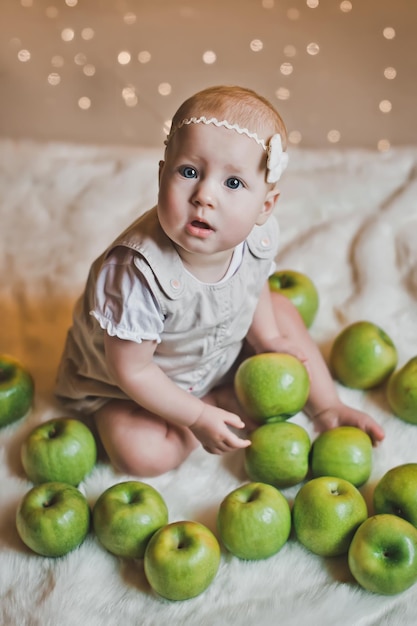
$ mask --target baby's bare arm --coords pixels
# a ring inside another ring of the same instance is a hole
[[[256,353],[273,352],[281,352],[291,354],[306,364],[307,360],[302,347],[291,338],[284,334],[278,325],[272,301],[268,282],[266,282],[260,296],[250,329],[247,335],[247,339]]]
[[[104,341],[107,365],[116,384],[133,400],[139,405],[151,412],[169,421],[181,426],[189,426],[197,420],[202,410],[202,404],[200,400],[182,390],[170,380],[154,362],[153,357],[157,343],[153,341],[145,341],[138,343],[119,339],[106,334]]]
[[[269,287],[265,286],[262,293],[254,318],[253,323],[248,335],[248,340],[257,352],[276,351],[285,351],[299,358],[306,366],[310,376],[310,395],[304,410],[313,421],[317,430],[324,430],[342,425],[353,425],[367,432],[375,445],[384,438],[383,429],[368,415],[342,403],[338,395],[336,386],[319,348],[312,338],[309,332],[293,304],[283,295],[269,292]]]
[[[244,447],[249,444],[238,437],[227,427],[243,428],[244,424],[239,416],[207,403],[178,387],[158,366],[153,359],[157,342],[149,341],[139,343],[123,340],[106,335],[105,342],[106,361],[116,384],[137,404],[152,413],[175,425],[189,427],[205,448],[210,452],[219,453],[236,448]]]

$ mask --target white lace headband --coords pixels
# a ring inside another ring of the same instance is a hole
[[[215,117],[209,118],[203,116],[199,117],[191,117],[183,120],[172,128],[165,142],[166,146],[175,132],[185,125],[202,123],[207,125],[212,124],[218,127],[223,127],[245,135],[252,139],[266,151],[268,155],[267,160],[267,176],[266,181],[269,183],[277,183],[283,172],[286,168],[288,164],[288,154],[283,151],[281,136],[279,133],[274,134],[267,145],[263,139],[258,136],[256,132],[250,132],[247,128],[242,128],[237,124],[231,124],[225,120],[219,120]]]

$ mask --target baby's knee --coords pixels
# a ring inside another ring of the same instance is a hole
[[[158,476],[178,467],[191,452],[192,447],[187,441],[173,435],[168,428],[164,437],[160,429],[150,433],[148,428],[142,431],[139,427],[137,433],[119,431],[113,434],[112,438],[103,443],[112,466],[120,473],[145,478]]]
[[[172,468],[165,463],[161,459],[154,456],[142,455],[138,449],[134,455],[124,453],[110,456],[110,461],[115,470],[119,473],[140,478],[149,478],[158,476],[168,471]]]
[[[145,411],[130,403],[120,403],[114,402],[96,415],[96,425],[100,438],[112,465],[118,472],[139,477],[151,477],[160,475],[177,467],[181,464],[197,444],[196,440],[189,429],[174,426],[169,424],[160,418]]]

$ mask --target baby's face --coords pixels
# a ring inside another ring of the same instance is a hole
[[[254,225],[263,223],[269,215],[279,194],[265,182],[266,153],[253,139],[229,129],[200,123],[184,126],[175,133],[168,146],[165,162],[161,165],[158,213],[162,227],[180,251],[191,254],[209,255],[231,251],[248,236]]]

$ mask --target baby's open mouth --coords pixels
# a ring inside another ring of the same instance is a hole
[[[193,227],[207,229],[211,229],[210,225],[208,223],[198,220],[193,220],[191,223]]]
[[[193,237],[196,237],[201,239],[205,239],[211,236],[215,232],[212,226],[208,222],[199,219],[195,219],[191,221],[186,225],[186,232]]]

